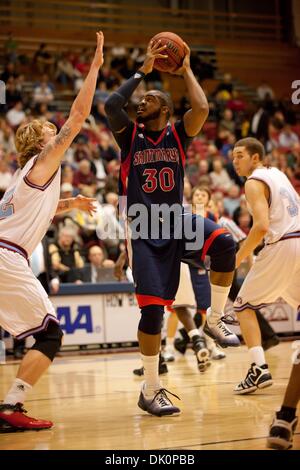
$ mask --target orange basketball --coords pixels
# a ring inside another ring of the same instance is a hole
[[[185,50],[183,40],[177,35],[171,32],[161,32],[154,36],[151,40],[155,42],[159,40],[161,41],[161,45],[167,45],[167,49],[161,53],[168,55],[168,58],[164,59],[156,59],[154,63],[154,68],[160,71],[167,72],[173,72],[182,66],[182,64],[185,54]]]

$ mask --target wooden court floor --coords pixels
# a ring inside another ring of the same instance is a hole
[[[231,392],[236,383],[244,378],[248,365],[248,356],[245,347],[226,350],[227,358],[220,361],[214,361],[209,369],[202,375],[197,371],[195,359],[190,350],[185,357],[177,356],[176,361],[168,365],[169,373],[162,378],[165,387],[181,397],[181,401],[173,400],[183,410],[179,416],[161,418],[148,415],[137,407],[141,379],[133,375],[132,370],[140,365],[138,353],[126,353],[82,355],[57,357],[48,372],[40,381],[28,397],[26,408],[31,416],[51,419],[56,425],[50,430],[0,434],[0,449],[45,450],[49,449],[114,450],[149,450],[160,449],[219,450],[264,449],[269,426],[274,412],[281,404],[291,365],[291,343],[285,342],[267,352],[267,359],[273,375],[274,386],[247,396],[236,396]],[[0,396],[3,397],[15,375],[18,363],[9,363],[0,367]],[[294,440],[294,449],[300,449],[300,426],[298,426]]]

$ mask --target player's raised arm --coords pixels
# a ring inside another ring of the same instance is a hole
[[[168,57],[164,53],[166,46],[161,46],[160,42],[154,44],[150,42],[147,49],[145,60],[143,66],[114,92],[110,95],[105,104],[105,111],[108,117],[111,129],[116,134],[121,134],[129,127],[131,122],[127,114],[123,109],[138,86],[145,76],[152,71],[155,59],[160,58],[164,58]]]
[[[96,33],[97,37],[97,46],[93,60],[88,74],[83,84],[81,89],[72,106],[69,117],[57,135],[52,137],[46,144],[39,155],[36,163],[30,173],[29,177],[31,182],[38,185],[42,185],[46,183],[56,171],[59,166],[64,153],[70,145],[75,137],[79,132],[85,120],[90,114],[92,102],[94,96],[98,74],[99,70],[103,63],[103,49],[104,37],[102,31]]]
[[[186,53],[182,67],[175,72],[169,72],[174,74],[183,76],[186,84],[191,105],[191,109],[186,112],[184,116],[184,125],[187,136],[193,137],[197,135],[200,131],[209,114],[209,108],[206,96],[198,82],[190,66],[190,50],[186,43],[184,43]]]

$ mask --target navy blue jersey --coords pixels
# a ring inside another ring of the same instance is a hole
[[[185,157],[184,149],[186,142],[182,142],[176,129],[175,125],[168,124],[158,135],[156,141],[148,135],[151,133],[146,133],[144,126],[135,124],[132,132],[130,150],[121,149],[120,195],[127,195],[127,208],[136,203],[143,204],[148,208],[153,204],[166,204],[170,206],[174,204],[182,204]],[[176,125],[178,126],[183,125],[181,121]]]

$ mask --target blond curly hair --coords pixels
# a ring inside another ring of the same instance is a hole
[[[55,125],[52,122],[35,119],[30,122],[26,124],[19,127],[16,133],[15,140],[15,145],[17,150],[19,154],[18,159],[19,166],[23,168],[30,159],[35,155],[39,153],[43,145],[44,137],[44,131],[46,126],[56,133],[57,129]]]

